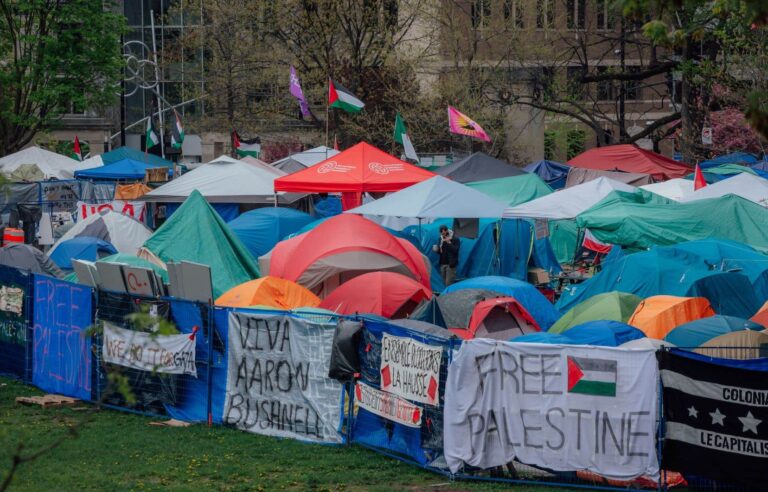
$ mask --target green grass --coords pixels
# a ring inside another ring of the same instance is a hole
[[[9,490],[52,491],[76,490],[319,490],[359,491],[364,490],[507,490],[511,485],[470,482],[450,482],[448,478],[358,447],[333,447],[309,444],[254,435],[227,428],[196,425],[186,428],[150,427],[151,418],[109,410],[92,413],[93,419],[81,428],[78,436],[67,440],[60,446],[32,462],[21,465]],[[49,444],[89,413],[68,408],[51,409],[15,404],[15,397],[43,394],[37,389],[9,379],[0,378],[0,477],[4,477],[11,464],[11,458],[19,442],[24,442],[26,452],[32,452]],[[557,490],[544,487],[513,486],[515,490],[524,492]]]

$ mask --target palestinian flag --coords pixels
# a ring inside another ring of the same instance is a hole
[[[403,145],[406,157],[411,160],[419,162],[418,156],[408,135],[404,122],[398,112],[396,115],[394,134],[394,141]]]
[[[248,141],[241,141],[237,133],[238,132],[233,132],[233,144],[237,155],[241,157],[250,156],[257,158],[260,158],[261,146],[259,138]]]
[[[149,149],[159,144],[160,141],[158,135],[155,131],[152,120],[151,115],[147,120],[146,134],[145,139],[145,148]]]
[[[82,161],[83,160],[83,156],[81,150],[79,140],[77,136],[75,136],[74,139],[73,150],[74,158],[78,160],[78,161]]]
[[[184,131],[179,114],[174,110],[175,122],[171,129],[171,143],[172,147],[177,149],[181,148],[185,136]]]
[[[568,393],[574,393],[597,396],[608,396],[615,397],[617,385],[617,360],[599,359],[567,356],[567,361],[568,383]]]
[[[354,113],[358,112],[364,108],[364,103],[353,94],[349,90],[338,84],[329,78],[329,98],[328,102],[330,107],[342,109],[347,112]]]

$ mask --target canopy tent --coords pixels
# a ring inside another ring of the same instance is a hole
[[[641,186],[640,188],[646,191],[651,192],[660,196],[671,199],[676,201],[680,201],[694,192],[694,182],[691,180],[680,178],[676,178],[670,180]]]
[[[290,310],[305,307],[317,308],[320,304],[320,299],[307,289],[293,282],[275,277],[268,276],[245,282],[230,289],[217,298],[215,304],[220,306],[237,307],[265,306],[279,309]]]
[[[642,338],[645,336],[642,331],[623,322],[612,320],[592,320],[568,328],[561,334],[572,340],[576,344],[600,346],[609,346],[616,347],[630,341]],[[549,333],[557,333],[550,330]]]
[[[571,170],[571,166],[553,161],[547,160],[541,160],[525,166],[524,171],[538,175],[541,179],[549,185],[552,189],[557,190],[565,187],[565,183],[569,172]]]
[[[711,357],[740,360],[757,359],[768,357],[768,334],[764,331],[757,331],[751,330],[742,330],[725,333],[710,339],[702,344],[697,348],[693,349],[694,352]]]
[[[630,317],[642,299],[638,296],[622,292],[612,291],[594,296],[574,306],[559,319],[548,331],[552,333],[562,333],[574,326],[593,321],[602,320],[607,320],[625,323]]]
[[[649,297],[640,303],[629,320],[629,324],[641,330],[649,338],[663,339],[671,331],[678,326],[694,320],[716,315],[707,299],[699,297],[681,297],[662,295]]]
[[[525,174],[526,172],[506,162],[492,157],[482,152],[476,152],[465,158],[447,165],[435,168],[435,172],[440,175],[460,183],[465,183],[484,180],[514,176]]]
[[[103,240],[110,244],[120,253],[135,254],[145,241],[152,235],[152,231],[140,222],[127,215],[109,210],[104,210],[77,222],[56,242],[48,253],[51,257],[60,245],[68,240],[79,237],[91,237]]]
[[[541,331],[539,326],[533,318],[517,300],[511,297],[499,297],[478,302],[474,307],[467,328],[450,328],[451,332],[466,340],[477,338],[486,338],[498,340],[510,340],[526,334]]]
[[[320,146],[293,154],[289,156],[271,163],[272,166],[283,171],[288,174],[310,167],[337,155],[340,151],[324,146]]]
[[[720,181],[695,191],[682,198],[681,202],[689,202],[703,199],[716,198],[731,194],[739,196],[745,199],[758,204],[764,207],[768,207],[768,180],[752,174],[742,173],[731,178]]]
[[[698,165],[703,169],[714,167],[724,164],[738,164],[751,165],[759,162],[759,160],[752,154],[744,152],[734,152],[727,154],[718,156],[702,162]]]
[[[596,204],[615,190],[628,192],[635,191],[635,187],[607,178],[601,177],[592,181],[553,193],[523,204],[507,208],[504,212],[504,218],[524,217],[548,219],[572,219]]]
[[[74,172],[91,169],[103,166],[105,164],[102,155],[96,155],[83,160],[83,161],[78,162]]]
[[[158,155],[138,150],[127,146],[123,146],[105,153],[100,156],[105,165],[121,161],[125,159],[130,159],[150,164],[153,167],[167,167],[171,168],[175,165],[171,160],[165,159]]]
[[[436,176],[346,212],[351,214],[422,218],[456,217],[463,218],[500,218],[505,208],[504,204],[474,189],[441,176]]]
[[[729,333],[747,330],[761,331],[765,328],[758,323],[753,322],[746,319],[729,316],[716,315],[696,320],[677,326],[663,338],[678,347],[687,348],[699,347],[713,338]]]
[[[72,260],[80,260],[95,261],[100,258],[112,255],[117,254],[117,250],[110,243],[95,237],[82,236],[62,241],[49,257],[53,261],[62,269],[73,269]]]
[[[691,172],[692,168],[687,165],[648,150],[641,149],[635,145],[627,144],[621,144],[590,149],[571,159],[567,164],[574,167],[612,171],[621,171],[631,173],[639,173],[651,175],[655,181],[660,181],[675,178],[681,178]]]
[[[276,168],[262,160],[258,158],[251,156],[246,156],[239,159],[240,161],[251,165],[255,167],[269,172],[279,177],[290,173],[283,170]]]
[[[63,278],[63,274],[56,264],[52,261],[41,251],[28,244],[16,243],[10,243],[0,249],[0,265],[4,265],[18,269],[25,270],[35,273],[43,274],[59,278]]]
[[[521,175],[466,183],[466,186],[484,194],[511,207],[551,194],[553,190],[540,177],[535,174],[523,174]]]
[[[617,171],[608,171],[573,167],[569,173],[566,181],[565,188],[569,188],[581,184],[603,177],[628,184],[634,186],[640,186],[650,184],[655,182],[649,174],[623,172]]]
[[[126,158],[98,167],[94,167],[87,169],[78,170],[74,172],[75,177],[81,179],[106,180],[141,180],[145,178],[147,170],[158,168],[168,169],[169,176],[173,176],[173,169],[152,164],[147,161],[136,160],[131,158]]]
[[[294,209],[279,207],[265,207],[246,212],[228,223],[229,226],[256,259],[267,253],[281,240],[315,221],[310,215]]]
[[[97,263],[108,263],[121,264],[143,268],[148,268],[152,270],[161,277],[164,282],[168,283],[168,274],[166,269],[158,265],[147,260],[134,255],[119,253],[102,258],[96,260]],[[78,282],[77,274],[73,272],[64,279],[73,282]]]
[[[29,176],[35,176],[37,179],[28,179],[27,181],[36,180],[59,179],[73,179],[78,161],[57,153],[33,146],[5,156],[0,159],[0,173],[10,176],[20,168]]]
[[[342,284],[321,302],[320,307],[330,310],[339,314],[350,315],[371,313],[387,318],[405,318],[410,315],[419,303],[432,297],[432,293],[430,289],[409,277],[393,272],[371,272],[356,277]]]
[[[164,266],[169,261],[187,261],[210,265],[214,298],[218,297],[231,288],[260,276],[259,270],[255,260],[233,232],[198,191],[193,191],[179,209],[148,238],[139,252],[139,256]]]
[[[284,203],[292,203],[299,199],[302,195],[281,193],[274,193],[274,182],[278,176],[274,172],[225,156],[220,157],[191,171],[172,181],[167,183],[144,195],[140,200],[151,202],[183,202],[196,190],[210,203],[232,203],[236,204],[247,203],[265,204]]]

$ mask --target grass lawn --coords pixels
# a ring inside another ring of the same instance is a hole
[[[83,427],[78,437],[69,439],[59,447],[33,462],[21,465],[9,490],[51,491],[74,490],[138,490],[145,489],[182,490],[354,490],[499,490],[511,488],[509,484],[495,484],[468,482],[450,482],[447,478],[358,447],[334,447],[308,444],[254,435],[227,428],[197,425],[186,428],[149,427],[150,418],[114,411],[105,410],[93,414],[93,420]],[[0,481],[6,474],[18,442],[24,442],[27,454],[41,448],[66,432],[66,428],[84,417],[85,412],[71,409],[45,409],[15,404],[14,397],[43,394],[37,389],[13,380],[0,378]],[[554,488],[515,486],[513,490],[524,492],[558,490]]]

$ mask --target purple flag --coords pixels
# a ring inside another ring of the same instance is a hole
[[[308,104],[303,94],[299,79],[293,66],[290,66],[290,93],[298,100],[302,117],[310,116],[310,112]]]

